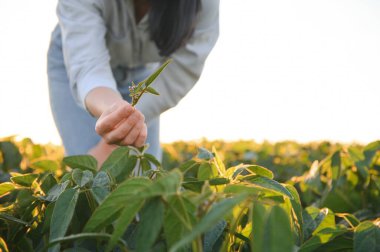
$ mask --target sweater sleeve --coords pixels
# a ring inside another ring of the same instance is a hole
[[[57,13],[62,35],[62,44],[64,60],[70,82],[71,91],[78,105],[87,110],[84,101],[87,94],[96,87],[107,87],[117,91],[117,86],[113,76],[110,64],[109,65],[110,58],[105,39],[106,27],[102,17],[102,3],[98,0],[58,0]]]
[[[204,0],[202,3],[202,8],[199,14],[195,29],[193,35],[186,44],[171,55],[172,61],[152,85],[160,94],[160,96],[144,95],[136,106],[145,116],[147,122],[156,117],[163,112],[170,108],[175,106],[190,90],[198,80],[200,76],[206,59],[216,42],[219,34],[219,0]]]

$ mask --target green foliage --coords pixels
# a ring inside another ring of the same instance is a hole
[[[63,163],[69,166],[74,169],[77,168],[83,170],[91,170],[96,171],[97,169],[97,161],[93,156],[87,155],[79,155],[77,156],[72,156],[66,157],[63,159]]]
[[[0,184],[0,197],[5,195],[12,191],[16,188],[16,184],[15,186],[14,184],[9,182],[5,182],[5,183]]]
[[[66,233],[73,216],[78,198],[79,194],[79,190],[71,188],[62,193],[57,200],[55,204],[51,219],[50,230],[49,240],[51,241],[55,239],[64,237]],[[59,251],[59,244],[57,244],[50,248],[49,252]]]
[[[361,223],[355,228],[354,241],[354,250],[360,252],[371,252],[380,251],[380,219],[378,219],[374,221],[366,221]]]
[[[255,203],[253,209],[253,239],[252,243],[253,251],[278,252],[289,252],[293,251],[294,244],[292,230],[291,225],[290,216],[286,210],[279,205],[269,206],[262,205],[261,203]]]
[[[0,142],[0,150],[2,158],[1,168],[4,172],[8,172],[12,170],[12,169],[16,169],[19,168],[21,161],[22,157],[18,149],[13,143],[8,141],[3,141],[5,142]]]
[[[201,149],[196,157],[180,164],[174,169],[166,167],[146,152],[146,148],[121,147],[115,150],[100,168],[91,156],[64,157],[63,164],[48,155],[44,156],[42,147],[33,148],[31,142],[25,141],[29,154],[25,155],[25,149],[21,146],[17,152],[13,147],[11,152],[20,154],[24,159],[14,161],[15,166],[9,166],[0,187],[0,249],[4,251],[197,251],[298,251],[302,252],[317,251],[378,251],[380,235],[380,186],[379,141],[363,147],[355,146],[332,149],[321,161],[310,162],[311,169],[301,174],[293,170],[295,175],[286,181],[276,181],[276,169],[269,169],[261,164],[248,164],[223,162],[226,153],[218,153],[214,147],[211,151]],[[17,146],[11,140],[6,146]]]

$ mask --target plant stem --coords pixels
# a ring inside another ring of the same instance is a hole
[[[138,102],[141,97],[145,92],[147,88],[146,86],[140,93],[138,97],[135,99],[133,99],[132,103],[132,107],[134,107]]]
[[[202,239],[200,235],[197,239],[197,247],[199,250],[198,251],[202,252],[203,250],[203,248]]]
[[[95,211],[96,207],[96,205],[92,196],[93,195],[91,195],[89,190],[86,190],[85,193],[87,199],[92,213]]]

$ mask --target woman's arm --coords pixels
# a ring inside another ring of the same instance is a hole
[[[89,92],[85,98],[85,102],[84,102],[88,112],[93,116],[97,118],[99,118],[102,114],[105,111],[113,105],[114,103],[122,101],[123,99],[119,93],[112,89],[107,87],[96,87]]]
[[[72,93],[78,105],[85,109],[94,116],[99,118],[96,125],[96,132],[109,144],[130,145],[141,146],[146,141],[146,127],[142,113],[135,109],[127,102],[123,100],[116,87],[116,85],[109,62],[110,58],[108,50],[106,46],[105,35],[107,29],[102,16],[103,3],[98,0],[59,0],[57,10],[58,18],[62,33],[62,45],[65,65],[68,73]]]
[[[74,98],[78,105],[87,110],[84,99],[92,89],[99,87],[106,87],[117,92],[117,85],[113,76],[110,64],[110,56],[107,48],[105,39],[107,28],[102,16],[103,2],[99,0],[58,0],[57,13],[62,36],[62,44],[63,56],[70,83],[70,87]]]

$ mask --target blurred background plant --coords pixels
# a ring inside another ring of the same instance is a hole
[[[335,144],[327,142],[303,144],[293,142],[272,143],[205,141],[191,143],[179,142],[164,145],[164,159],[162,164],[142,149],[123,147],[116,150],[98,172],[96,160],[87,155],[63,157],[63,150],[60,146],[34,144],[30,138],[16,141],[14,136],[0,140],[1,159],[0,208],[0,248],[5,251],[43,251],[49,247],[49,251],[102,251],[106,250],[169,251],[319,251],[379,251],[380,221],[380,141],[364,146]],[[136,165],[141,168],[139,173],[132,172]]]

